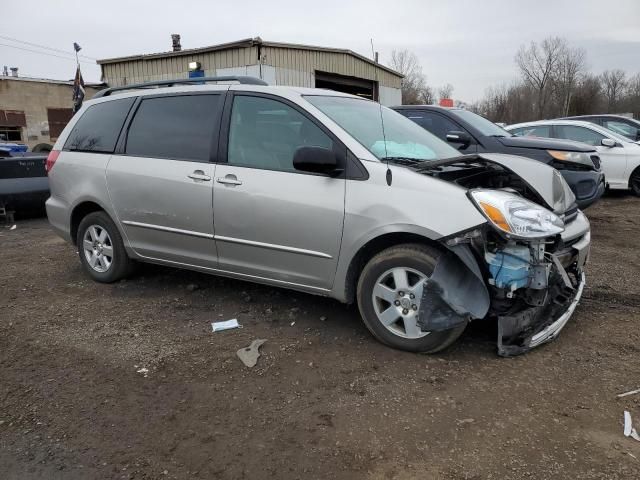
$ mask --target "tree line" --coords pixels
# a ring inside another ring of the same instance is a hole
[[[509,124],[540,119],[589,114],[610,113],[632,113],[636,118],[640,117],[640,73],[631,75],[620,69],[607,70],[599,74],[589,71],[586,50],[572,47],[566,39],[559,37],[548,37],[541,41],[521,46],[514,59],[519,75],[512,83],[488,87],[482,100],[468,107],[495,122],[503,122]],[[415,55],[407,51],[399,52],[393,51],[391,66],[406,75],[403,83],[402,100],[408,104],[434,103],[435,95],[427,83]],[[403,71],[409,63],[413,67]],[[396,61],[403,58],[405,63]]]

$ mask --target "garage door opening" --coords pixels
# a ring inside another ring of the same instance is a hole
[[[378,101],[378,93],[377,82],[370,80],[317,71],[315,73],[315,87],[329,89],[359,96],[373,100]]]

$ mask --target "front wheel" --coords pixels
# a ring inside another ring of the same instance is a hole
[[[86,272],[95,280],[102,283],[111,283],[126,277],[131,271],[132,263],[127,254],[120,234],[111,218],[103,211],[91,213],[84,217],[80,223],[77,235],[77,246],[81,262]]]
[[[640,197],[640,168],[637,168],[632,174],[629,181],[629,185],[632,191],[635,195]]]
[[[376,255],[367,263],[360,276],[357,289],[358,306],[366,326],[378,340],[394,348],[413,352],[434,353],[448,347],[460,336],[466,327],[466,324],[447,330],[438,332],[423,332],[417,324],[417,319],[421,304],[423,284],[433,272],[440,252],[428,246],[419,244],[406,244],[389,248]]]

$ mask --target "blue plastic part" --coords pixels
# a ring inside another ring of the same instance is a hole
[[[28,150],[28,146],[23,144],[10,143],[0,142],[0,146],[4,152],[25,152]]]
[[[494,281],[495,287],[513,290],[528,286],[529,282],[531,257],[528,246],[510,246],[496,253],[486,253],[485,258],[488,264],[490,273]]]

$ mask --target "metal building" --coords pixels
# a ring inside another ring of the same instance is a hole
[[[401,105],[401,84],[403,76],[393,70],[350,50],[263,41],[259,37],[206,47],[181,50],[179,35],[173,35],[173,51],[99,60],[102,72],[102,80],[110,86],[118,86],[149,81],[188,78],[190,68],[205,76],[246,75],[260,78],[272,85],[279,85],[328,88],[358,95],[379,101],[385,105]]]

